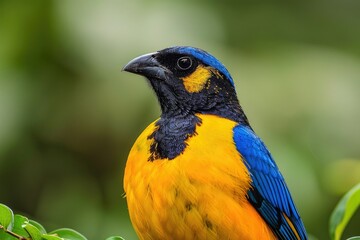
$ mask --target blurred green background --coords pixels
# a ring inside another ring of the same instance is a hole
[[[41,222],[49,230],[61,227],[72,227],[92,239],[102,239],[111,235],[120,235],[128,239],[136,239],[128,217],[122,186],[123,170],[130,147],[142,130],[160,114],[157,100],[146,82],[141,77],[121,72],[121,68],[130,60],[139,55],[175,45],[189,45],[202,48],[212,53],[226,65],[236,82],[238,96],[255,130],[267,144],[285,177],[309,233],[319,239],[328,239],[328,218],[340,196],[360,181],[360,1],[304,1],[300,3],[246,3],[239,1],[172,1],[158,0],[107,1],[61,0],[55,1],[0,1],[0,201],[15,210]],[[359,234],[360,213],[357,213],[344,236]]]

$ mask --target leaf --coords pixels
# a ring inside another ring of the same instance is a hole
[[[37,228],[33,225],[28,222],[29,223],[24,224],[23,227],[27,232],[30,236],[32,240],[41,240],[42,238],[42,234],[38,228]]]
[[[3,204],[0,204],[0,225],[4,227],[3,228],[7,230],[11,230],[13,226],[14,220],[14,216],[12,210],[10,208]]]
[[[112,236],[106,239],[107,240],[125,240],[125,239],[119,236]]]
[[[51,234],[57,234],[58,236],[67,240],[87,240],[87,238],[78,232],[72,229],[66,228],[62,228],[51,232]]]
[[[353,237],[346,239],[348,240],[360,240],[360,236],[355,236]]]
[[[45,234],[47,233],[44,227],[39,223],[33,220],[29,220],[29,223],[36,227],[40,232],[41,234]]]
[[[330,232],[330,236],[332,240],[340,240],[340,239],[345,228],[347,224],[353,215],[356,211],[360,204],[360,183],[359,183],[343,196],[333,211],[330,220],[330,227],[329,225]]]
[[[17,214],[15,214],[14,219],[14,225],[12,231],[13,232],[21,236],[26,237],[30,237],[29,233],[24,229],[24,226],[29,223],[29,219],[21,215]]]
[[[0,229],[0,239],[3,240],[14,240],[17,239],[13,237],[6,232],[4,230]]]
[[[55,234],[43,234],[42,237],[42,239],[47,240],[62,240],[64,239],[60,237]]]

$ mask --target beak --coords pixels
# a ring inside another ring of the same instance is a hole
[[[156,56],[157,52],[153,52],[155,53],[151,53],[140,56],[132,60],[127,64],[126,64],[122,70],[140,75],[150,78],[165,79],[166,72],[168,72],[168,70],[164,67],[156,60]]]

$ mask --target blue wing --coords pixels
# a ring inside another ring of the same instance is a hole
[[[283,178],[270,153],[260,138],[247,126],[239,125],[234,128],[234,139],[237,149],[242,156],[252,178],[252,188],[248,192],[248,199],[268,224],[279,239],[294,240],[300,239],[302,240],[307,239],[305,228],[293,202],[289,191]]]

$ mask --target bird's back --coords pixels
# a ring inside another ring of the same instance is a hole
[[[267,240],[276,238],[269,227],[247,199],[247,193],[250,188],[251,180],[249,173],[233,141],[233,130],[237,123],[230,120],[212,115],[196,114],[202,122],[196,128],[195,134],[186,141],[186,148],[183,153],[171,160],[167,159],[150,159],[151,146],[154,140],[150,137],[157,127],[155,122],[148,126],[136,141],[129,155],[125,171],[124,186],[131,220],[139,237],[143,239],[259,239]]]

